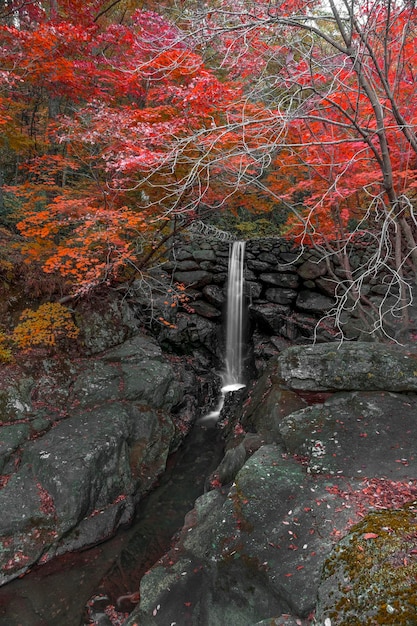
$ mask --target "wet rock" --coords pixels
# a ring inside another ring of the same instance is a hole
[[[238,474],[226,498],[219,492],[210,492],[197,500],[195,509],[187,516],[185,526],[174,549],[141,580],[141,602],[126,624],[132,626],[136,619],[140,624],[158,626],[168,622],[209,624],[215,626],[230,624],[245,626],[270,616],[289,614],[304,617],[314,608],[319,577],[324,558],[330,551],[333,541],[322,532],[329,525],[326,521],[338,503],[335,497],[326,491],[326,483],[311,485],[301,465],[293,460],[283,460],[279,445],[262,446],[247,462]],[[339,524],[346,524],[346,513],[339,515]]]
[[[226,455],[214,474],[219,484],[234,481],[229,489],[210,492],[198,500],[172,550],[144,577],[141,587],[141,602],[127,624],[162,625],[166,618],[169,623],[242,624],[307,624],[309,615],[315,608],[319,587],[318,623],[345,624],[368,623],[352,621],[355,615],[373,616],[372,606],[396,616],[397,621],[383,621],[381,612],[377,614],[382,624],[409,624],[407,612],[412,603],[405,598],[405,584],[396,597],[389,596],[386,603],[374,593],[377,583],[368,590],[365,600],[346,566],[344,539],[360,520],[375,507],[397,507],[417,497],[417,461],[410,435],[414,430],[417,395],[411,391],[404,394],[380,391],[324,392],[320,384],[300,395],[286,386],[294,377],[295,370],[301,378],[302,367],[297,360],[307,351],[308,374],[313,370],[313,353],[325,355],[328,346],[318,346],[310,353],[307,347],[289,348],[271,362],[244,402],[240,415],[233,415]],[[359,538],[351,550],[356,576],[362,551],[357,546],[391,533],[397,522],[392,518],[377,525],[360,526]],[[407,512],[413,518],[401,536],[409,543],[407,555],[399,548],[393,557],[391,551],[386,560],[405,558],[413,575],[415,511]],[[409,351],[394,349],[397,358],[412,359]],[[376,559],[373,569],[376,577],[381,564],[375,551],[369,556]],[[359,574],[366,582],[368,558]],[[345,604],[357,610],[343,613]],[[319,373],[322,363],[319,358],[315,365]],[[357,358],[364,347],[357,345]],[[351,358],[355,347],[348,345]],[[306,406],[307,398],[315,404]]]
[[[244,292],[245,294],[248,298],[251,303],[255,298],[255,300],[260,298],[263,288],[263,287],[260,283],[253,281],[245,281],[244,286]]]
[[[96,543],[110,536],[118,525],[129,521],[133,513],[133,503],[150,488],[158,475],[163,471],[174,433],[174,426],[168,417],[149,409],[133,409],[114,402],[63,421],[41,438],[33,442],[24,451],[20,467],[0,492],[0,506],[14,515],[3,515],[0,521],[0,535],[5,547],[1,583],[18,574],[29,566],[45,551],[50,556]],[[20,554],[25,555],[24,561],[15,557]],[[11,563],[7,566],[7,554]]]
[[[274,442],[278,443],[282,442],[282,435],[280,431],[280,427],[281,423],[286,416],[298,411],[306,406],[306,402],[295,393],[287,389],[282,385],[276,368],[269,367],[256,384],[251,392],[249,399],[242,413],[241,424],[245,430],[254,431],[262,435],[268,443]]]
[[[227,450],[223,459],[213,475],[213,480],[218,480],[223,485],[227,484],[232,482],[238,472],[243,466],[247,459],[254,451],[254,450],[260,448],[261,442],[258,438],[253,450],[252,445],[256,442],[252,441],[251,444],[248,442],[242,442],[238,445]]]
[[[213,321],[196,314],[187,314],[179,313],[176,318],[176,324],[174,328],[168,326],[160,329],[159,338],[161,345],[180,354],[194,354],[196,350],[206,350],[209,354],[218,356],[220,359],[220,353],[218,339],[218,325]]]

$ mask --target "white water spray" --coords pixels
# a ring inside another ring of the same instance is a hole
[[[223,406],[226,393],[239,390],[244,387],[243,378],[243,298],[244,276],[243,278],[245,242],[234,242],[229,259],[226,320],[226,340],[225,369],[222,375],[222,382],[221,395],[218,405],[215,410],[203,417],[201,421],[213,421],[218,419]]]
[[[223,384],[222,391],[232,391],[245,386],[242,381],[243,361],[242,357],[243,345],[243,293],[244,279],[243,275],[244,261],[245,242],[239,241],[233,243],[231,254],[229,258],[227,299],[226,349],[225,362],[225,371],[223,377]]]

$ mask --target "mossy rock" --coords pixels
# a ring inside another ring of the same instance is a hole
[[[319,588],[316,618],[318,624],[324,624],[326,619],[334,626],[417,626],[417,501],[397,510],[386,510],[370,513],[359,523],[352,528],[350,534],[338,543],[324,564],[322,580]]]

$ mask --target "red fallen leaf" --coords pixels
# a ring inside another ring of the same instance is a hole
[[[413,555],[417,555],[417,549],[413,549],[409,551],[409,554]]]
[[[285,575],[286,577],[290,577],[294,575],[291,573],[286,573]]]
[[[187,607],[190,607],[191,606],[191,602],[186,602],[183,604]]]
[[[374,539],[380,536],[376,533],[370,532],[363,534],[363,539],[367,540],[370,539]]]

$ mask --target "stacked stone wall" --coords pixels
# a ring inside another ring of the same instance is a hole
[[[245,254],[245,291],[248,307],[251,332],[257,344],[268,341],[275,343],[308,343],[315,339],[319,341],[331,341],[339,338],[331,313],[336,303],[335,292],[339,280],[343,280],[343,270],[334,258],[326,260],[315,249],[297,248],[288,240],[276,238],[247,240]],[[226,297],[229,255],[231,243],[214,241],[195,236],[186,242],[182,241],[174,245],[171,261],[164,266],[175,282],[185,285],[190,307],[196,315],[220,323],[223,316]],[[378,275],[364,285],[363,289],[370,301],[379,306],[387,288],[382,284],[383,277]],[[363,331],[358,313],[354,310],[343,318],[343,330],[348,339],[360,339]],[[350,264],[354,269],[360,266],[369,252],[366,248],[353,249],[349,257]]]

